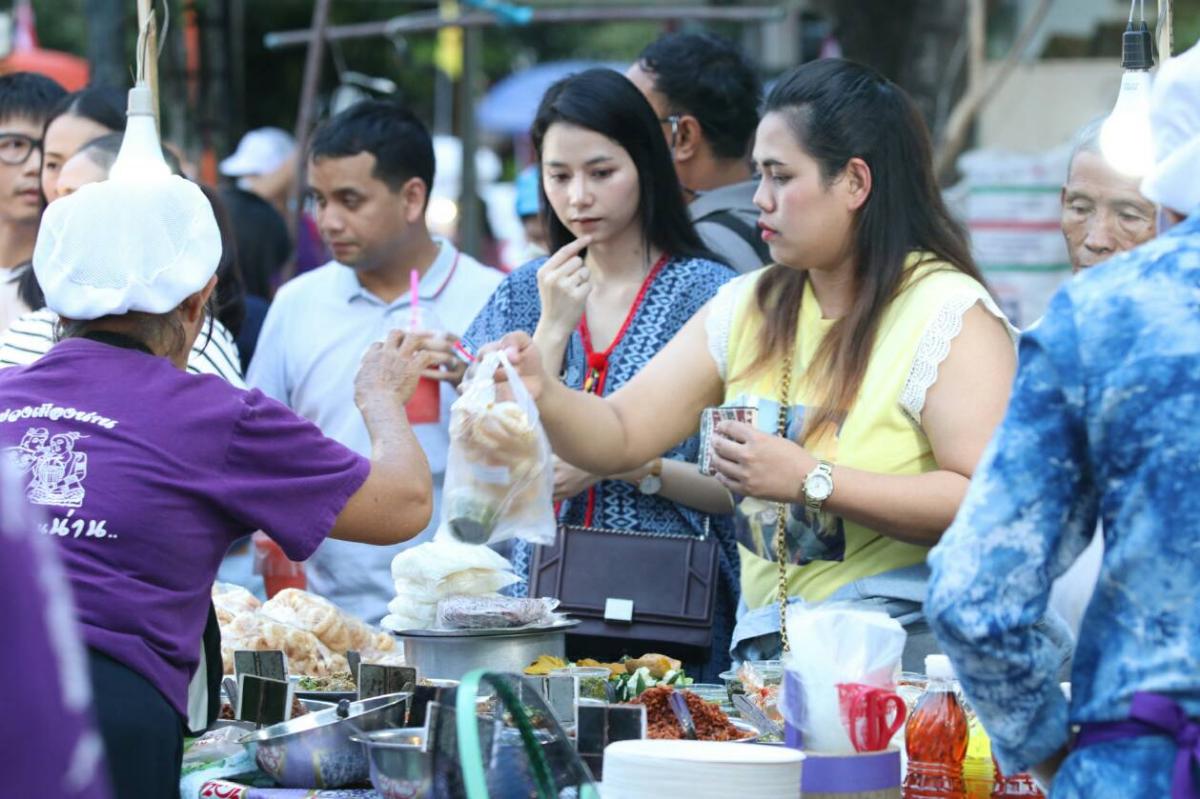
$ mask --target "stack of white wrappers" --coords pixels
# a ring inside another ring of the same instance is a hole
[[[647,740],[622,741],[611,744],[605,749],[603,769],[603,795],[605,799],[643,799],[647,797],[686,796],[690,799],[800,799],[802,752],[782,746],[757,746],[734,743],[676,740]]]
[[[446,539],[439,539],[402,551],[393,560],[391,569],[397,596],[388,605],[389,614],[381,620],[381,626],[393,631],[432,629],[436,626],[438,600],[453,596],[488,596],[520,580],[513,572],[509,561],[488,547],[465,544]]]

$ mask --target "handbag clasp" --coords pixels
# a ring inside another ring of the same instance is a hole
[[[633,600],[610,597],[606,599],[604,614],[604,619],[608,621],[628,623],[632,623],[633,619],[634,604]]]

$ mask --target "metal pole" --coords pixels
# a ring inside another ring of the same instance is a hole
[[[668,6],[664,7],[598,7],[534,9],[530,23],[574,23],[616,21],[672,21],[695,20],[743,22],[782,21],[786,16],[785,10],[778,6],[713,7],[709,6]],[[433,31],[448,24],[437,11],[412,13],[379,22],[329,27],[325,32],[325,38],[332,41]],[[264,37],[264,44],[269,50],[307,44],[312,38],[311,29],[267,33]],[[469,30],[475,27],[492,27],[500,24],[493,13],[472,12],[452,22]]]
[[[156,23],[153,8],[153,0],[138,0],[137,4],[139,36],[138,41],[139,76],[146,81],[151,91],[156,123],[160,129],[158,69],[157,59],[158,47]]]
[[[1160,64],[1164,63],[1172,57],[1174,40],[1173,35],[1173,12],[1171,0],[1158,0],[1158,47]]]
[[[245,126],[246,114],[245,45],[245,0],[231,0],[228,7],[229,21],[228,25],[230,57],[228,63],[228,73],[231,85],[232,122],[229,126],[233,131],[240,133]]]
[[[126,0],[85,0],[84,7],[87,35],[86,50],[91,72],[91,84],[97,86],[106,86],[124,89],[128,82],[128,66],[125,62],[125,46],[128,15]]]
[[[476,171],[476,155],[478,140],[475,112],[475,92],[480,83],[480,72],[482,65],[482,29],[476,26],[464,29],[463,60],[463,71],[458,99],[458,115],[462,148],[460,192],[458,205],[459,219],[459,249],[477,258],[480,254],[481,232],[481,203],[478,197]]]
[[[291,231],[295,240],[302,226],[303,203],[301,199],[305,183],[306,157],[308,142],[315,115],[315,106],[326,37],[325,37],[331,0],[315,0],[297,121],[294,134],[297,150],[295,178],[288,199],[288,207],[292,212],[289,217]],[[295,272],[295,257],[283,266],[281,279],[286,282]]]

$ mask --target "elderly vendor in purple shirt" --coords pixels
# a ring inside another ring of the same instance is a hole
[[[55,544],[73,592],[91,674],[97,724],[104,743],[114,794],[119,799],[164,799],[177,796],[188,681],[195,669],[213,581],[223,554],[234,540],[262,529],[294,560],[304,560],[328,537],[371,544],[396,544],[424,530],[431,511],[431,473],[403,409],[429,359],[415,338],[396,335],[367,349],[356,379],[356,399],[374,444],[370,461],[321,434],[315,426],[259,392],[238,390],[222,379],[185,373],[188,351],[206,327],[222,244],[211,207],[197,186],[179,177],[135,181],[116,179],[84,187],[47,209],[35,248],[34,267],[48,306],[62,317],[59,343],[36,363],[0,373],[0,441],[21,473],[21,494],[45,519],[40,531]]]

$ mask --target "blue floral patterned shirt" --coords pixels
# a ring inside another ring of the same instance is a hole
[[[1193,718],[1200,715],[1200,450],[1200,216],[1193,216],[1144,246],[1114,258],[1072,280],[1056,294],[1044,319],[1021,339],[1019,371],[1007,415],[985,453],[957,519],[930,555],[932,573],[926,607],[928,618],[990,734],[993,750],[1005,772],[1024,771],[1068,743],[1069,724],[1125,720],[1135,691],[1157,692],[1175,699]],[[1054,797],[1164,797],[1169,795],[1175,744],[1164,736],[1078,748],[1066,760],[1053,786]],[[1106,549],[1095,595],[1085,613],[1071,674],[1072,696],[1069,708],[1057,682],[1057,651],[1034,626],[1046,610],[1051,585],[1086,548],[1099,519]]]

